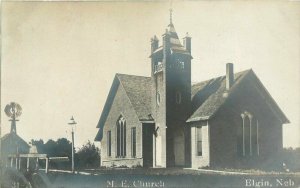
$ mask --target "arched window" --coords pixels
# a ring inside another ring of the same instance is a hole
[[[117,149],[117,157],[125,157],[126,155],[126,121],[124,117],[122,116],[120,116],[116,123],[116,127],[117,139],[116,138],[117,145],[116,143]]]
[[[237,144],[238,152],[244,156],[248,156],[259,155],[259,150],[258,135],[259,131],[258,126],[258,120],[250,113],[246,111],[245,112],[241,114],[242,121],[241,126],[238,127],[237,132],[238,143]]]
[[[244,156],[244,121],[245,115],[243,114],[241,114],[241,117],[243,122],[237,126],[237,149],[238,153],[240,156]]]
[[[255,118],[252,119],[251,134],[251,141],[252,151],[252,155],[256,156],[254,155],[257,155],[258,157],[259,153],[258,137],[258,130],[259,132],[258,124],[258,120]]]
[[[246,115],[244,121],[244,141],[245,155],[247,156],[252,155],[251,138],[251,122],[252,116]]]
[[[158,91],[156,94],[156,99],[157,105],[160,105],[160,93]]]

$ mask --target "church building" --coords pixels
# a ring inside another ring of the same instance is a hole
[[[95,140],[101,142],[101,165],[108,167],[122,166],[133,167],[141,166],[146,167],[172,167],[176,166],[197,168],[218,166],[219,167],[247,167],[271,160],[274,155],[283,148],[283,141],[282,134],[283,124],[289,123],[289,121],[255,74],[251,69],[236,73],[235,74],[231,63],[226,64],[226,73],[222,76],[194,84],[191,83],[191,66],[192,60],[191,47],[191,37],[187,36],[183,39],[183,46],[171,20],[167,30],[163,35],[161,44],[155,35],[151,41],[151,77],[121,74],[116,74],[111,87],[97,126],[98,130]]]

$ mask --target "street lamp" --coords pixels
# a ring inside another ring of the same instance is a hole
[[[71,131],[72,137],[72,173],[74,173],[74,128],[77,123],[75,121],[73,117],[74,116],[72,116],[69,123],[67,124],[71,125],[72,129],[72,133]]]

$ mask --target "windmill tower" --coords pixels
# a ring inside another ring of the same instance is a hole
[[[7,104],[4,110],[7,116],[11,118],[9,121],[11,121],[11,129],[10,133],[15,133],[15,134],[17,133],[16,128],[16,121],[20,121],[16,119],[22,114],[22,109],[20,105],[14,102],[9,103],[11,104]]]

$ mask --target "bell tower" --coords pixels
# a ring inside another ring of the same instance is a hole
[[[154,156],[154,166],[159,166],[163,167],[170,166],[182,166],[186,164],[185,157],[186,150],[185,143],[185,122],[190,113],[191,101],[191,38],[187,35],[183,40],[183,45],[181,44],[172,21],[172,10],[170,10],[170,22],[165,32],[162,36],[162,44],[160,47],[158,38],[155,35],[151,40],[151,66],[152,88],[152,114],[155,120],[155,128],[156,132],[154,140],[155,147]]]

